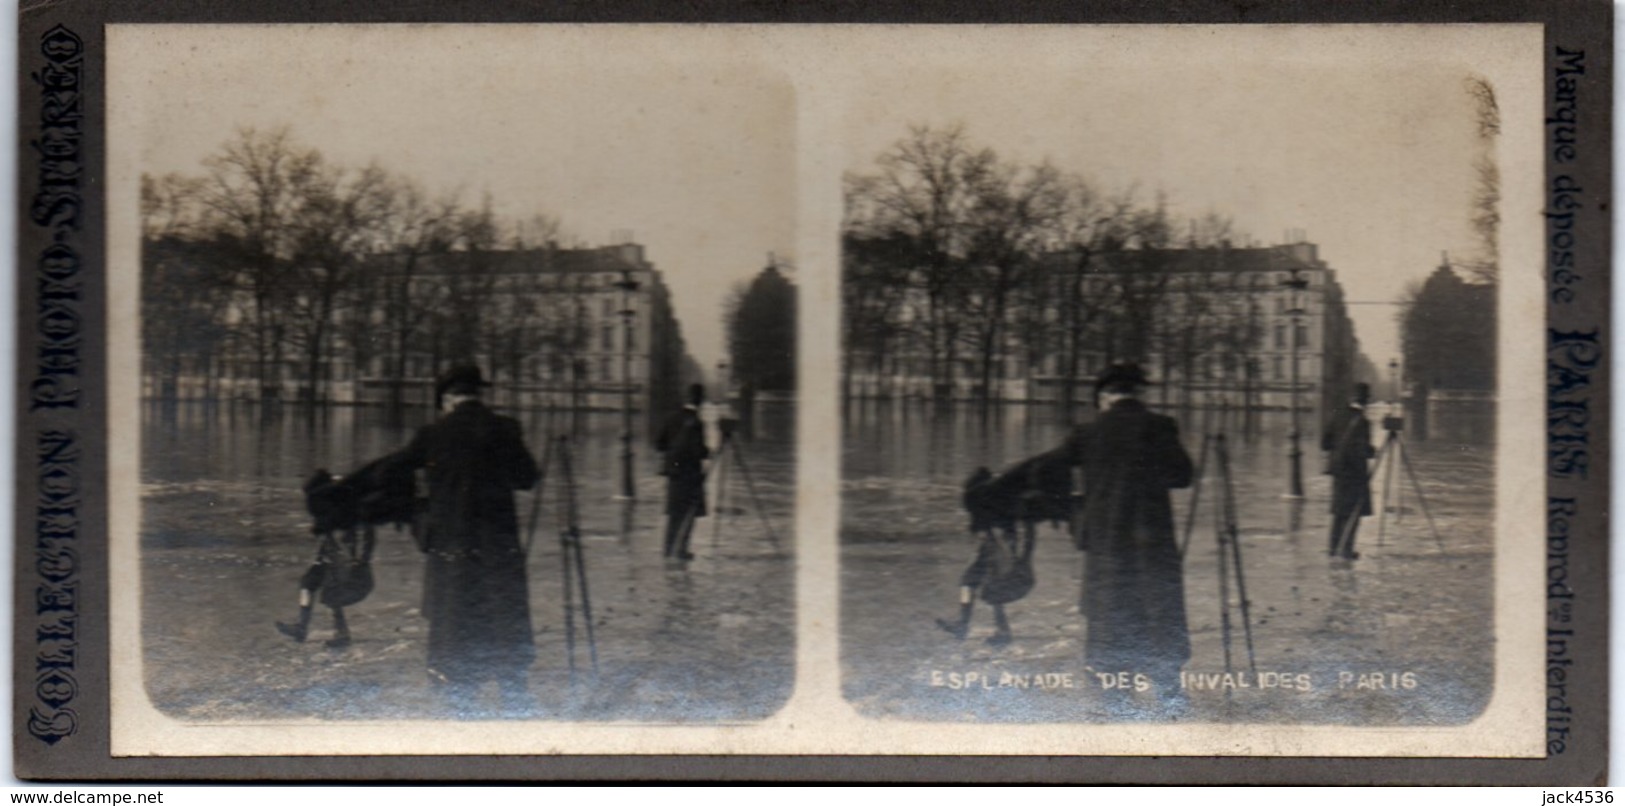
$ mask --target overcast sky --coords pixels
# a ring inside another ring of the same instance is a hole
[[[739,64],[726,53],[663,53],[629,41],[548,35],[549,29],[481,26],[144,26],[123,28],[112,38],[122,106],[135,126],[113,132],[138,138],[140,171],[202,174],[201,162],[243,126],[289,126],[294,136],[336,163],[359,167],[371,160],[438,190],[461,190],[464,202],[476,207],[488,192],[499,215],[520,220],[540,212],[560,218],[564,231],[589,245],[609,244],[613,232],[630,229],[672,288],[675,307],[692,354],[708,369],[724,356],[723,306],[731,287],[765,267],[769,252],[793,259],[795,223],[794,89],[784,77]]]
[[[1456,257],[1476,256],[1479,248],[1468,223],[1479,154],[1474,106],[1463,85],[1469,75],[1482,75],[1460,39],[1421,49],[1422,39],[1364,48],[1365,57],[1355,42],[1301,29],[1276,41],[1259,31],[1244,39],[1178,31],[1156,48],[1130,38],[1103,38],[1085,55],[1073,50],[1006,51],[958,69],[942,58],[872,74],[855,96],[848,121],[847,170],[873,174],[875,156],[893,146],[911,122],[939,127],[961,123],[971,143],[992,147],[1000,156],[1030,164],[1046,159],[1110,191],[1135,187],[1144,205],[1164,191],[1180,227],[1210,211],[1232,218],[1236,234],[1267,244],[1283,243],[1287,229],[1300,230],[1335,272],[1353,302],[1384,303],[1396,300],[1405,284],[1433,272],[1445,251]],[[1351,305],[1362,348],[1380,367],[1399,352],[1394,305]]]
[[[840,172],[872,170],[875,157],[906,133],[908,124],[963,125],[970,138],[1018,161],[1048,160],[1112,190],[1136,185],[1147,202],[1162,190],[1180,221],[1213,211],[1233,218],[1236,234],[1273,245],[1291,228],[1317,244],[1354,302],[1387,303],[1438,265],[1442,251],[1464,257],[1477,246],[1467,225],[1478,148],[1465,78],[1480,74],[1495,87],[1507,126],[1494,152],[1504,176],[1503,268],[1539,277],[1540,29],[1532,26],[935,26],[330,26],[113,26],[109,35],[113,154],[131,156],[140,171],[193,173],[240,126],[290,126],[296,136],[341,164],[379,163],[436,189],[461,189],[471,205],[487,192],[506,217],[553,214],[570,234],[589,244],[607,243],[616,230],[631,230],[666,276],[693,355],[708,369],[723,357],[722,306],[732,286],[758,272],[770,251],[795,262],[809,316],[835,316]],[[1392,305],[1352,306],[1361,345],[1379,365],[1399,350]]]

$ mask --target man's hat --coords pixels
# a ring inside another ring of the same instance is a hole
[[[480,388],[490,386],[484,379],[478,366],[471,364],[452,365],[440,375],[435,384],[435,394],[437,398],[449,393],[460,394],[477,394]]]
[[[1117,363],[1109,366],[1096,378],[1095,387],[1097,392],[1103,390],[1111,388],[1135,388],[1149,386],[1151,382],[1141,367],[1136,363]]]
[[[1353,398],[1356,402],[1363,405],[1370,402],[1370,385],[1362,382],[1354,384]]]

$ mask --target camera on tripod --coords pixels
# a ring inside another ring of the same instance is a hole
[[[1382,421],[1382,426],[1387,432],[1394,433],[1398,433],[1403,431],[1404,423],[1404,419],[1403,415],[1385,415]]]
[[[738,418],[724,417],[719,419],[718,423],[721,433],[725,437],[732,437],[736,432],[741,422]]]

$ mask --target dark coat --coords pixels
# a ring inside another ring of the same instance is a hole
[[[1373,514],[1369,483],[1368,460],[1375,456],[1371,441],[1371,429],[1362,409],[1350,406],[1337,413],[1327,425],[1322,438],[1322,449],[1329,452],[1327,471],[1332,477],[1333,489],[1331,509],[1332,513],[1347,513],[1357,509],[1362,517]]]
[[[1087,552],[1081,609],[1088,622],[1085,659],[1098,671],[1174,671],[1191,657],[1184,600],[1182,566],[1172,516],[1169,489],[1187,487],[1192,481],[1192,463],[1180,441],[1177,423],[1171,418],[1150,412],[1138,400],[1123,400],[1091,422],[1076,429],[1064,449],[1082,470],[1084,491],[1079,540]]]
[[[476,682],[524,671],[534,659],[525,558],[519,539],[513,491],[534,486],[539,471],[515,420],[495,414],[479,401],[468,401],[417,433],[411,443],[393,458],[401,467],[427,469],[429,500],[423,544],[427,559],[423,612],[429,623],[428,665],[432,676],[456,682]]]
[[[667,515],[674,517],[703,517],[706,513],[704,460],[710,455],[705,442],[705,426],[696,409],[686,406],[666,419],[656,439],[656,449],[663,454],[661,473],[667,477]]]

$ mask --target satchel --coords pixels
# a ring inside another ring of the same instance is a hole
[[[357,559],[342,559],[326,566],[326,578],[321,589],[321,600],[323,605],[332,608],[347,607],[363,601],[373,590],[375,583],[373,573],[368,562]]]
[[[1026,597],[1035,588],[1035,577],[1031,560],[1031,541],[1025,551],[1015,552],[1009,541],[999,535],[990,533],[984,538],[994,541],[997,551],[992,572],[982,585],[980,595],[984,602],[994,605],[1008,604]]]

